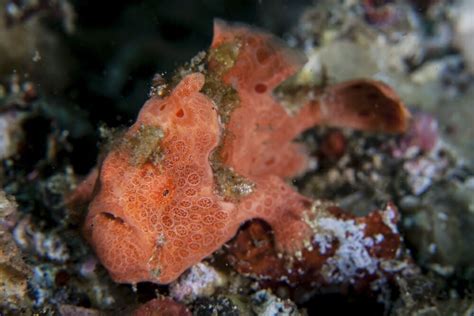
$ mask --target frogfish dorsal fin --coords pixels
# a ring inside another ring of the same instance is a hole
[[[283,41],[270,34],[266,33],[255,28],[238,24],[229,23],[216,19],[214,22],[214,37],[211,45],[211,49],[217,49],[224,47],[229,50],[234,50],[235,54],[233,60],[224,61],[233,64],[228,66],[228,71],[223,74],[223,80],[237,89],[263,89],[271,91],[283,81],[300,69],[306,61],[306,57],[301,53],[288,47]]]

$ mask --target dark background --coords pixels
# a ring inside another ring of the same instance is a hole
[[[95,127],[94,131],[76,138],[72,134],[73,149],[78,155],[72,155],[74,168],[79,173],[86,173],[96,162],[98,137],[97,126],[122,127],[130,125],[146,99],[153,74],[159,73],[169,77],[175,68],[187,61],[199,52],[208,48],[212,38],[212,27],[214,18],[220,18],[228,21],[241,22],[265,29],[279,36],[285,37],[294,28],[303,9],[312,3],[308,0],[278,0],[274,1],[236,0],[223,1],[219,0],[141,1],[81,1],[77,0],[72,2],[76,15],[75,32],[67,35],[59,20],[50,27],[57,30],[65,44],[70,63],[67,76],[68,84],[64,91],[54,91],[57,95],[82,111],[90,126]]]

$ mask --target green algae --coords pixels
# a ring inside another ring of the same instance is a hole
[[[241,41],[237,39],[231,42],[225,43],[209,50],[207,61],[207,70],[205,83],[201,92],[211,98],[217,107],[221,123],[225,125],[230,121],[231,114],[240,103],[238,92],[230,85],[224,83],[223,77],[235,64],[241,45]],[[223,164],[221,157],[222,144],[211,154],[210,161],[216,184],[216,188],[220,195],[230,200],[236,200],[253,192],[255,184],[237,173],[231,168]],[[223,140],[227,137],[224,130]]]
[[[214,178],[216,185],[216,189],[219,194],[225,198],[229,200],[234,201],[239,199],[253,192],[255,187],[255,184],[246,178],[240,175],[236,172],[230,167],[224,165],[220,156],[220,147],[211,154],[209,161],[213,170]]]
[[[161,145],[161,141],[165,135],[161,128],[147,125],[141,125],[138,130],[134,134],[123,139],[122,145],[130,151],[130,164],[137,166],[149,162],[156,164],[162,160],[163,156]]]
[[[238,55],[241,46],[241,42],[237,40],[232,42],[222,44],[215,48],[211,48],[208,55],[208,71],[206,75],[206,80],[202,92],[215,102],[220,116],[222,124],[227,124],[233,111],[240,103],[239,97],[237,91],[230,85],[223,83],[223,77],[234,65]]]

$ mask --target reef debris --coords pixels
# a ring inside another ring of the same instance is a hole
[[[319,201],[315,201],[312,208],[312,212],[316,213],[316,220],[308,222],[314,233],[310,244],[295,258],[282,257],[274,248],[271,231],[260,222],[253,222],[239,233],[235,239],[229,243],[229,262],[241,273],[255,277],[267,283],[277,284],[283,282],[291,285],[308,286],[313,287],[317,285],[351,284],[359,288],[367,287],[375,279],[385,279],[398,273],[411,273],[416,271],[410,259],[406,254],[396,224],[399,217],[397,210],[389,203],[383,211],[372,212],[366,217],[358,217],[346,213],[332,203]]]
[[[218,271],[210,265],[204,262],[200,262],[190,268],[176,281],[170,284],[170,296],[180,302],[191,302],[200,297],[206,296],[210,296],[215,293],[218,288],[222,288],[227,284],[227,280],[224,274]]]
[[[142,305],[140,307],[133,311],[132,315],[135,316],[192,316],[191,312],[184,306],[172,300],[171,298],[162,297],[160,298],[153,299]]]
[[[261,290],[252,295],[252,308],[253,312],[257,315],[268,316],[272,315],[291,316],[302,316],[306,314],[298,310],[296,304],[289,300],[283,300],[274,294],[270,291],[266,290]]]
[[[23,312],[31,308],[31,301],[28,297],[28,292],[27,281],[31,274],[30,267],[24,262],[20,250],[15,243],[9,231],[14,224],[18,215],[16,202],[2,191],[0,191],[0,283],[0,310],[5,312],[16,313]]]

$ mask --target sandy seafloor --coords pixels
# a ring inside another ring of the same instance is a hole
[[[169,296],[185,305],[193,315],[335,315],[353,313],[365,315],[474,315],[474,135],[474,5],[471,0],[353,1],[212,1],[103,1],[37,0],[11,1],[1,0],[0,8],[0,182],[0,315],[128,315],[139,306],[156,297]],[[393,277],[375,289],[359,291],[346,284],[318,285],[311,289],[289,288],[284,285],[270,288],[253,276],[242,276],[221,262],[223,249],[170,286],[142,283],[131,285],[113,283],[83,238],[81,228],[86,209],[68,207],[64,201],[95,164],[112,136],[132,123],[148,95],[153,76],[158,73],[169,79],[175,69],[209,46],[212,35],[212,22],[215,17],[256,26],[277,35],[290,46],[304,53],[308,60],[298,76],[299,83],[330,84],[356,78],[371,78],[385,82],[397,92],[412,114],[412,129],[407,136],[357,132],[347,128],[314,127],[298,139],[306,145],[314,159],[313,169],[292,182],[299,192],[311,197],[331,200],[353,214],[362,215],[393,200],[401,215],[398,227],[413,265],[412,274]],[[344,139],[344,150],[334,156],[322,149],[330,134]],[[180,293],[178,283],[189,290],[185,293]]]

